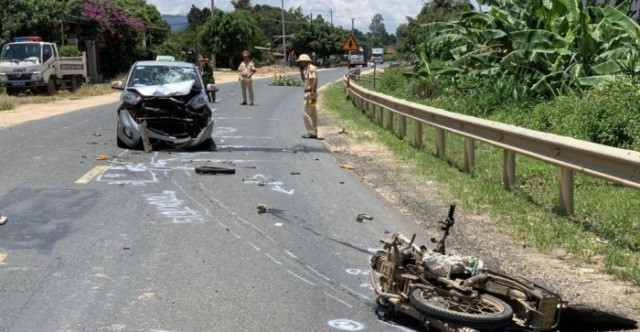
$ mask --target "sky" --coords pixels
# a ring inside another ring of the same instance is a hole
[[[345,29],[351,29],[353,20],[353,27],[365,33],[369,32],[369,26],[374,15],[381,14],[387,33],[395,34],[397,26],[406,22],[406,16],[415,18],[424,4],[423,0],[293,0],[252,0],[251,5],[268,5],[281,8],[284,1],[285,10],[300,7],[305,15],[311,14],[315,17],[320,14],[327,22],[333,21],[334,26],[341,26]],[[161,14],[174,15],[187,15],[192,5],[198,8],[211,7],[211,0],[145,0],[149,4],[155,6]],[[234,10],[230,0],[214,0],[214,7],[226,11]]]

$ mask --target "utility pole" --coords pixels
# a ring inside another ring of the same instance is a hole
[[[281,6],[282,14],[281,12],[282,20],[282,28],[283,48],[283,68],[285,65],[285,63],[287,59],[286,42],[285,29],[285,24],[284,5],[284,0],[281,0]]]
[[[332,12],[333,12],[331,8],[330,10],[330,17],[331,25],[333,28],[333,23]]]
[[[211,17],[213,17],[214,13],[215,6],[214,5],[214,0],[211,0]]]

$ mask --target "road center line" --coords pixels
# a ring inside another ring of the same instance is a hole
[[[97,176],[109,167],[105,165],[99,165],[90,170],[77,180],[73,183],[80,184],[86,184],[90,182]]]

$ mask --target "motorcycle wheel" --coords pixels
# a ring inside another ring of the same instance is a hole
[[[417,310],[423,314],[438,320],[480,330],[492,330],[501,328],[510,324],[512,320],[513,312],[512,308],[505,302],[495,297],[484,294],[477,298],[470,300],[463,300],[446,291],[434,288],[418,288],[413,289],[410,295],[410,303]]]

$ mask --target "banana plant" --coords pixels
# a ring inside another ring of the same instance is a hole
[[[584,7],[581,0],[479,0],[479,4],[492,7],[488,13],[468,12],[452,17],[446,22],[431,23],[424,25],[427,36],[424,48],[435,48],[450,45],[451,68],[430,71],[430,75],[453,75],[459,78],[467,76],[497,75],[506,77],[516,76],[532,93],[555,96],[573,89],[581,89],[608,81],[640,74],[640,26],[626,14],[630,9],[628,3],[617,7],[607,5]]]

